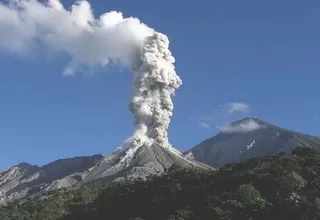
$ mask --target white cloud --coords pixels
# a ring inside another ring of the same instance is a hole
[[[221,106],[224,108],[225,108],[228,114],[232,114],[237,112],[241,112],[248,113],[250,110],[250,106],[248,104],[240,102],[234,102],[232,103],[228,103],[224,105]]]
[[[50,0],[46,3],[41,3],[35,0],[9,0],[8,3],[0,3],[0,50],[15,54],[27,56],[34,53],[39,50],[49,52],[63,52],[70,56],[70,61],[63,73],[69,75],[79,70],[83,66],[90,68],[97,66],[103,67],[112,62],[120,63],[126,66],[134,65],[136,56],[144,39],[154,33],[154,30],[142,23],[136,18],[124,18],[121,12],[108,12],[95,19],[90,5],[88,1],[82,0],[77,2],[68,10],[63,7],[59,0]]]
[[[203,121],[204,122],[200,122],[198,125],[203,128],[210,128],[211,127],[210,124],[207,123]]]
[[[222,132],[227,133],[232,133],[245,132],[249,132],[260,129],[261,127],[255,120],[249,119],[247,120],[243,120],[245,121],[232,125],[234,124],[229,124],[221,127],[219,126],[216,127],[222,131]]]
[[[220,127],[218,128],[226,127],[220,125],[225,125],[249,116],[251,109],[250,105],[246,103],[242,102],[231,102],[229,103],[222,104],[217,106],[217,108],[212,111],[211,114],[206,115],[198,117],[196,121],[197,125],[202,128],[215,128]]]

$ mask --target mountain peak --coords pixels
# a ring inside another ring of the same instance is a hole
[[[281,152],[289,153],[297,147],[312,147],[320,149],[320,138],[300,133],[276,126],[256,118],[247,117],[221,128],[221,133],[202,142],[190,150],[194,156],[195,160],[196,160],[214,167],[236,162],[260,156],[277,154]]]
[[[277,128],[281,129],[280,128],[274,125],[260,119],[252,117],[248,117],[241,119],[237,121],[230,123],[231,126],[235,126],[252,125],[257,125],[261,128],[272,128],[270,127]]]
[[[117,150],[106,157],[100,154],[89,156],[76,157],[64,159],[60,159],[52,162],[41,167],[31,165],[27,163],[21,163],[3,172],[0,171],[0,197],[0,206],[2,201],[12,201],[29,196],[37,195],[45,192],[62,188],[73,188],[115,180],[123,178],[134,179],[140,178],[144,179],[151,175],[159,175],[165,172],[174,164],[185,167],[196,167],[205,169],[209,169],[208,166],[193,160],[188,160],[172,149],[162,147],[157,144],[150,146],[143,145],[139,148],[125,148]]]
[[[259,124],[268,124],[268,123],[257,118],[251,117],[246,117],[244,118],[234,122],[231,123],[234,124],[239,124],[248,122],[252,121],[250,122],[255,122]]]
[[[38,166],[34,165],[24,162],[22,162],[18,164],[13,167],[17,167],[21,169],[25,169],[37,167]]]
[[[235,133],[250,132],[254,131],[259,130],[262,128],[272,127],[268,124],[267,123],[255,118],[251,118],[247,117],[238,121],[233,122],[220,127],[218,128],[220,129],[222,133]]]

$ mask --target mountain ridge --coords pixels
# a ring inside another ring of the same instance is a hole
[[[145,179],[149,176],[160,175],[168,169],[174,164],[184,167],[198,167],[209,170],[209,166],[185,158],[180,152],[175,149],[167,148],[155,144],[151,146],[143,146],[136,148],[119,148],[109,155],[105,156],[98,154],[92,156],[82,157],[76,157],[65,159],[60,159],[39,167],[26,163],[21,163],[12,167],[6,171],[0,173],[0,205],[12,201],[28,197],[41,195],[42,193],[63,188],[76,188],[92,184],[99,184],[104,182],[126,178],[132,180],[141,179]]]
[[[99,220],[111,219],[127,220],[131,219],[150,220],[192,220],[196,219],[207,220],[215,219],[260,220],[280,219],[285,220],[319,219],[320,215],[319,197],[320,193],[320,151],[309,148],[297,148],[289,155],[279,155],[256,158],[226,166],[220,169],[208,171],[196,169],[186,169],[176,166],[170,168],[164,175],[150,178],[146,181],[138,181],[134,183],[126,181],[116,182],[69,191],[63,190],[47,193],[42,197],[32,198],[19,202],[12,203],[5,207],[0,207],[0,219],[29,220],[86,220],[90,219]]]
[[[93,184],[98,184],[113,180],[129,179],[127,180],[145,179],[150,176],[159,175],[163,174],[173,165],[178,165],[182,167],[195,167],[203,169],[210,169],[228,164],[245,160],[255,157],[273,155],[282,152],[288,153],[297,147],[314,147],[320,149],[320,138],[278,127],[271,124],[255,118],[245,118],[230,124],[238,129],[230,129],[220,133],[202,142],[186,152],[182,153],[173,148],[166,148],[158,145],[123,148],[119,148],[107,156],[97,154],[90,156],[76,157],[56,160],[41,167],[27,163],[20,163],[7,170],[0,171],[0,205],[8,202],[27,197],[40,195],[45,192],[63,188],[76,188]],[[253,130],[244,129],[244,132],[240,130],[246,127],[241,124],[250,124],[252,121],[260,126],[253,126]]]
[[[77,172],[83,172],[88,169],[95,164],[103,157],[101,154],[94,154],[96,155],[88,156],[76,157],[64,159],[60,159],[40,167],[36,165],[32,165],[28,163],[23,162],[13,166],[7,170],[0,172],[0,205],[14,200],[22,198],[29,195],[33,191],[51,189],[55,189],[59,188],[59,185],[49,185],[56,181],[58,182],[61,178],[68,176]],[[69,182],[72,182],[71,178]]]
[[[264,156],[273,155],[282,152],[289,153],[297,147],[314,147],[320,150],[320,138],[315,136],[310,135],[280,127],[256,118],[248,117],[231,123],[226,131],[223,131],[212,137],[205,140],[194,147],[184,152],[184,155],[192,155],[198,161],[214,167],[221,166],[229,163],[233,163],[259,156]],[[252,130],[245,129],[241,132],[241,128],[245,128],[245,126],[249,124],[248,122],[260,125]],[[232,128],[240,128],[238,129],[229,129]]]

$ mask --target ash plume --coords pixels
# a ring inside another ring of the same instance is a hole
[[[89,1],[78,1],[68,10],[57,0],[49,0],[46,4],[35,0],[10,0],[7,4],[0,3],[0,48],[5,52],[26,56],[31,53],[39,51],[62,52],[69,55],[70,61],[63,73],[69,75],[82,71],[81,67],[93,67],[97,66],[104,67],[111,63],[119,64],[127,67],[134,72],[134,95],[130,104],[130,109],[134,115],[136,128],[134,134],[124,144],[121,149],[126,149],[126,154],[132,154],[141,146],[151,147],[153,145],[158,145],[179,154],[169,143],[167,132],[173,109],[171,97],[182,82],[175,72],[174,59],[169,49],[169,41],[166,35],[156,32],[135,18],[124,18],[121,12],[114,11],[102,14],[99,19],[95,19]]]
[[[135,93],[130,105],[130,109],[135,117],[136,131],[130,141],[136,148],[143,145],[150,146],[156,144],[171,149],[171,146],[168,141],[167,131],[173,111],[173,105],[171,97],[176,89],[180,86],[182,82],[178,75],[176,74],[174,66],[174,58],[168,48],[169,46],[169,39],[163,34],[155,32],[154,35],[146,38],[141,53],[141,58],[142,64],[135,72],[134,87]]]
[[[71,75],[81,71],[85,71],[89,68],[98,66],[104,67],[111,63],[119,64],[127,67],[131,67],[135,63],[141,48],[146,37],[153,35],[154,30],[141,22],[136,18],[124,18],[121,12],[117,12],[113,11],[102,14],[98,19],[95,19],[89,1],[78,1],[68,10],[63,7],[59,0],[50,0],[45,3],[41,3],[35,0],[9,0],[8,4],[0,3],[0,47],[3,51],[24,56],[29,56],[36,52],[57,53],[62,53],[66,54],[70,57],[70,61],[63,72],[66,75]],[[84,65],[86,68],[82,69]]]

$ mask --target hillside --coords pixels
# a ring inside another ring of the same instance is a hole
[[[289,153],[297,147],[314,147],[320,150],[320,138],[308,135],[282,128],[276,126],[258,119],[252,118],[247,118],[234,122],[226,129],[215,136],[204,141],[199,144],[185,153],[189,158],[191,157],[198,161],[206,164],[210,166],[215,167],[256,157],[274,155],[282,152]],[[255,125],[254,129],[250,130],[245,130],[250,125]]]
[[[96,155],[85,157],[78,157],[58,160],[41,167],[31,165],[26,163],[22,163],[7,170],[0,173],[0,205],[27,197],[40,195],[43,193],[53,190],[65,188],[72,189],[89,185],[101,183],[119,179],[128,178],[133,180],[139,178],[144,179],[151,175],[160,175],[167,169],[174,164],[184,167],[200,167],[204,169],[211,169],[206,165],[184,158],[182,154],[173,148],[168,149],[154,144],[152,147],[142,146],[139,148],[128,148],[118,149],[107,156]]]
[[[0,205],[4,204],[7,202],[26,197],[32,195],[36,195],[40,193],[70,186],[78,182],[77,178],[77,174],[84,172],[94,165],[104,157],[99,154],[91,156],[77,157],[64,159],[60,159],[40,167],[26,163],[21,163],[12,167],[7,170],[0,172]]]
[[[34,220],[38,219],[45,220],[87,220],[91,219],[100,220],[110,219],[115,220],[129,219],[142,220],[200,220],[212,219],[237,220],[262,220],[266,219],[287,220],[307,220],[320,219],[320,152],[312,148],[296,148],[291,155],[278,155],[252,159],[240,163],[232,164],[215,171],[206,171],[202,169],[184,169],[174,166],[164,175],[133,183],[124,181],[111,183],[101,186],[84,188],[73,191],[62,190],[50,193],[43,197],[30,199],[21,204],[14,203],[0,209],[0,220]]]
[[[160,175],[173,165],[178,165],[182,167],[200,167],[206,169],[211,168],[204,164],[214,167],[218,167],[227,164],[238,162],[255,157],[275,155],[281,152],[289,153],[297,147],[312,147],[320,149],[320,138],[284,129],[257,119],[249,118],[245,119],[232,123],[228,128],[214,137],[206,140],[185,153],[185,156],[172,147],[168,148],[164,148],[157,145],[147,146],[142,146],[138,148],[121,148],[116,150],[107,156],[97,155],[65,159],[61,159],[40,167],[24,163],[19,164],[7,170],[0,172],[0,205],[20,199],[32,196],[38,196],[46,192],[63,188],[73,189],[87,185],[98,184],[114,180],[118,180],[126,178],[132,180],[141,178],[144,179],[151,175]],[[254,130],[242,130],[250,123],[255,125]]]

